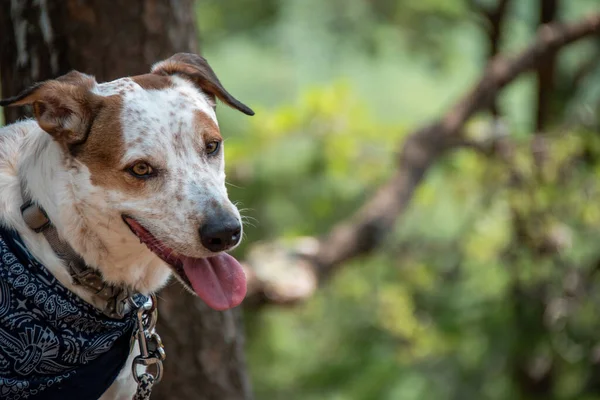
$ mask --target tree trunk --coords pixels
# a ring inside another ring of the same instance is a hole
[[[154,392],[153,399],[210,400],[243,400],[252,398],[249,381],[246,374],[244,355],[244,333],[240,309],[218,312],[209,308],[201,300],[186,293],[179,283],[174,282],[161,292],[159,297],[159,332],[167,349],[167,358],[165,368],[165,376]]]
[[[545,130],[550,121],[553,110],[552,97],[554,93],[557,54],[554,52],[550,52],[542,59],[537,68],[537,99],[536,122],[536,131],[541,132]],[[539,20],[540,26],[556,21],[559,4],[559,0],[539,0],[540,8],[540,13]]]
[[[62,1],[40,0],[1,0],[0,16],[1,48],[0,64],[2,91],[3,96],[17,93],[36,82],[56,77],[75,69],[95,76],[99,82],[112,80],[120,77],[148,72],[152,64],[179,51],[197,51],[197,40],[193,9],[193,0],[68,0]],[[14,121],[20,110],[7,109],[5,113],[7,122]]]
[[[147,72],[152,64],[180,51],[197,52],[197,39],[192,0],[67,0],[63,1],[41,0],[0,0],[0,67],[2,98],[12,96],[36,82],[57,77],[74,69],[96,76],[99,82]],[[200,300],[189,295],[178,284],[174,283],[161,293],[159,303],[160,315],[158,330],[166,347],[167,355],[163,380],[154,390],[153,399],[202,399],[251,399],[243,351],[243,332],[240,310],[221,313],[208,309]],[[6,108],[4,112],[7,124],[26,114],[22,109]]]
[[[488,49],[488,62],[492,60],[500,51],[501,39],[504,32],[504,28],[506,17],[510,3],[510,0],[498,0],[498,1],[495,7],[488,9],[483,9],[482,11],[487,21],[487,33],[489,46]],[[490,109],[493,117],[496,118],[500,117],[501,115],[497,99],[494,99],[491,104]]]

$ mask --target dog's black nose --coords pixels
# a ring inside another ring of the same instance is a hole
[[[241,237],[241,226],[239,220],[234,217],[229,218],[210,220],[204,223],[199,230],[201,241],[204,247],[213,252],[220,252],[231,248],[239,242]]]

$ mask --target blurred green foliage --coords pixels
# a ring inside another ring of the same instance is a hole
[[[559,108],[552,131],[545,134],[543,160],[536,161],[532,129],[535,112],[535,81],[532,76],[522,77],[499,97],[508,132],[509,159],[465,149],[444,157],[428,175],[394,232],[376,254],[350,262],[306,303],[290,309],[273,306],[246,312],[249,368],[258,399],[314,400],[505,399],[600,399],[600,321],[598,317],[600,252],[600,142],[599,129],[600,69],[596,66],[576,88],[567,89],[579,65],[598,49],[596,42],[580,43],[561,53],[557,80]],[[258,112],[251,120],[221,106],[218,112],[226,141],[230,195],[250,218],[240,256],[253,241],[326,233],[335,222],[349,215],[393,172],[395,153],[410,130],[441,113],[476,81],[485,65],[488,45],[481,19],[465,0],[311,0],[225,1],[198,1],[197,11],[204,53],[231,92]],[[538,18],[538,2],[514,1],[509,11],[501,48],[509,53],[521,49],[533,38]],[[564,0],[560,9],[561,19],[573,20],[599,7],[596,0]],[[490,119],[482,115],[467,126],[473,137],[489,131]],[[493,0],[474,2],[494,5]]]

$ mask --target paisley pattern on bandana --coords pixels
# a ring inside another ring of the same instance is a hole
[[[79,376],[93,376],[96,383],[86,382],[83,387],[99,383],[103,387],[93,388],[93,393],[102,393],[109,387],[129,355],[131,340],[135,327],[135,313],[131,313],[121,320],[109,318],[61,285],[50,272],[33,258],[15,232],[0,229],[0,398],[8,400],[47,398],[51,392],[61,391],[61,398],[67,394],[69,387],[80,389],[83,384],[75,382]],[[141,305],[146,299],[141,295],[136,301]],[[106,368],[108,362],[116,365]],[[108,355],[112,350],[120,353]],[[92,367],[95,373],[90,373]]]

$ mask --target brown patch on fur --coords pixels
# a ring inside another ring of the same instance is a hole
[[[194,123],[196,131],[201,133],[204,145],[207,143],[214,141],[222,141],[222,136],[221,136],[219,128],[212,118],[210,118],[206,113],[199,111],[195,111]]]
[[[165,89],[173,86],[172,80],[168,76],[164,76],[153,74],[145,74],[132,77],[130,78],[143,88],[147,90],[156,90]]]
[[[137,179],[122,171],[121,160],[125,152],[125,147],[120,116],[122,109],[122,98],[116,95],[103,98],[103,106],[96,116],[90,130],[88,138],[84,143],[80,144],[74,152],[74,156],[80,161],[87,166],[91,174],[92,184],[106,188],[119,190],[128,193],[136,193],[145,188],[145,181]]]

